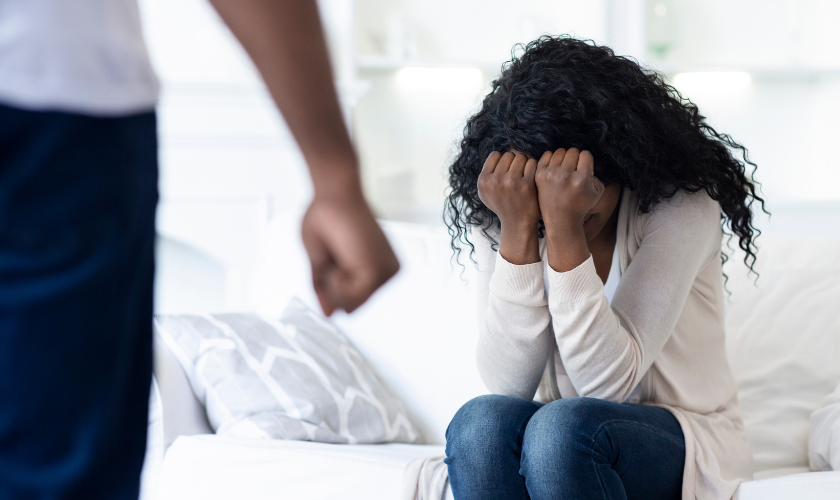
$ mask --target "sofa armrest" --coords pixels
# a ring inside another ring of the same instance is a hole
[[[178,361],[161,339],[155,334],[154,345],[154,373],[159,387],[162,412],[164,450],[179,436],[184,435],[210,434],[214,432],[209,424],[204,407],[195,396],[191,388],[187,377]]]

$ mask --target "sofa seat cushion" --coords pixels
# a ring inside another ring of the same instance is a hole
[[[403,469],[414,458],[444,454],[443,446],[395,444],[375,445],[342,445],[308,442],[249,439],[212,435],[179,437],[167,451],[159,484],[157,500],[226,500],[236,498],[255,500],[285,498],[299,500],[392,500],[400,498],[403,487]]]
[[[738,500],[836,500],[840,494],[840,471],[832,471],[830,472],[810,472],[753,481],[742,483],[733,499]]]
[[[753,447],[755,471],[792,467],[808,467],[809,418],[840,380],[840,317],[836,311],[840,296],[840,240],[762,237],[757,240],[760,248],[755,268],[760,276],[749,275],[742,261],[743,254],[735,254],[723,268],[729,277],[727,288],[733,293],[727,302],[726,322],[728,355],[738,386],[738,397],[747,432]]]

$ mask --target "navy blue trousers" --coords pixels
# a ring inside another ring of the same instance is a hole
[[[155,215],[157,196],[156,118],[153,112],[122,118],[98,118],[53,112],[31,112],[0,106],[0,499],[137,499],[144,455],[151,369]]]
[[[446,432],[446,459],[452,491],[456,500],[523,500],[588,499],[611,500],[680,500],[685,456],[685,440],[678,421],[668,410],[645,405],[623,404],[583,397],[561,399],[544,405],[514,397],[487,394],[469,401],[456,414]]]

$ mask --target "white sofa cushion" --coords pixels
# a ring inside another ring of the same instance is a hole
[[[244,439],[210,435],[179,438],[167,452],[161,477],[158,500],[228,500],[232,499],[263,500],[287,499],[300,500],[395,500],[400,498],[403,487],[403,472],[405,465],[415,458],[443,454],[443,446],[394,444],[349,446],[308,442]]]
[[[239,437],[306,440],[335,443],[417,442],[420,436],[407,417],[403,404],[386,390],[374,372],[341,332],[299,301],[292,300],[279,322],[253,314],[234,314],[159,316],[154,319],[160,335],[186,369],[194,394],[205,404],[210,423],[218,434]]]
[[[738,385],[739,401],[748,434],[754,449],[754,466],[756,471],[808,465],[808,431],[810,415],[840,381],[840,315],[837,310],[840,300],[840,240],[771,238],[762,236],[758,240],[760,248],[756,269],[760,275],[756,284],[754,275],[748,275],[738,252],[724,267],[730,278],[727,287],[732,293],[726,313],[727,343],[730,360]]]
[[[834,392],[824,399],[821,407],[812,413],[810,423],[809,448],[809,457],[810,465],[813,470],[827,471],[831,470],[840,471],[840,385],[839,383]]]
[[[153,375],[150,392],[146,450],[140,480],[140,487],[139,500],[154,500],[157,487],[157,483],[162,465],[165,451],[163,431],[163,408],[159,386],[155,377]]]
[[[475,365],[475,349],[478,335],[471,265],[465,256],[466,269],[453,263],[449,237],[445,228],[397,222],[381,222],[382,227],[400,261],[400,272],[353,314],[335,313],[333,320],[346,334],[379,374],[389,389],[406,403],[413,421],[420,430],[426,443],[443,444],[446,427],[459,408],[467,401],[486,392]],[[301,295],[308,304],[317,307],[310,280],[309,265],[300,240],[300,214],[289,213],[277,216],[270,224],[255,267],[253,297],[259,313],[270,316],[278,314],[278,307],[296,295]]]
[[[840,494],[840,472],[811,472],[748,482],[741,484],[733,499],[734,500],[836,500]]]

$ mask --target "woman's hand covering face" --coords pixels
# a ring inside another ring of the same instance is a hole
[[[569,227],[576,226],[581,227],[587,215],[600,199],[605,189],[604,185],[594,174],[594,158],[590,152],[572,148],[568,150],[560,148],[553,153],[549,151],[545,152],[538,162],[535,177],[539,206],[547,231],[558,226]]]
[[[540,218],[540,206],[538,200],[535,176],[537,169],[537,160],[520,153],[508,152],[503,154],[499,152],[492,152],[487,159],[478,180],[478,194],[482,202],[497,215],[502,226],[528,228],[534,231]]]
[[[478,194],[483,203],[497,215],[503,227],[533,230],[541,217],[549,231],[554,228],[579,228],[605,191],[604,185],[594,174],[594,159],[591,153],[573,148],[568,150],[561,148],[553,152],[547,150],[538,161],[524,154],[512,151],[506,153],[494,152],[488,156],[478,180]]]
[[[478,180],[478,195],[482,202],[495,213],[501,223],[500,252],[507,261],[520,266],[540,261],[539,244],[536,228],[541,216],[545,224],[549,263],[556,272],[571,270],[589,257],[585,220],[605,192],[605,185],[594,176],[594,159],[591,153],[573,148],[546,152],[538,161],[523,154],[511,151],[506,153],[492,152],[487,159]]]

